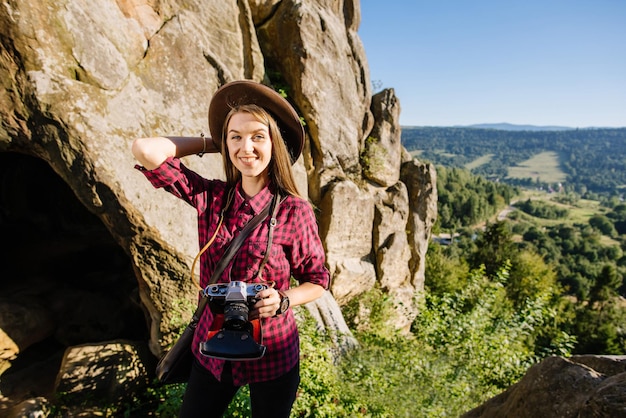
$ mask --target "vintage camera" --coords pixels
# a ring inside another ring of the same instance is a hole
[[[228,283],[209,285],[204,291],[205,297],[209,298],[211,308],[214,313],[223,315],[223,322],[220,329],[210,335],[208,339],[200,344],[200,350],[202,354],[211,357],[229,360],[248,360],[257,359],[263,356],[265,352],[265,347],[259,343],[261,330],[259,321],[248,321],[249,310],[258,300],[257,293],[270,287],[262,283],[246,283],[239,280]]]

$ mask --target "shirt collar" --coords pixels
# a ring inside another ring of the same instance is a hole
[[[264,210],[265,208],[270,202],[273,196],[272,191],[273,187],[269,183],[258,193],[250,199],[245,199],[243,194],[241,182],[237,182],[236,191],[233,203],[233,207],[240,208],[243,204],[247,202],[250,206],[254,213],[257,214]]]

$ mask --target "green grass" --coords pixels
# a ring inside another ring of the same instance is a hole
[[[521,194],[516,200],[522,201],[528,199],[544,201],[549,204],[568,209],[570,213],[566,219],[558,219],[554,220],[537,218],[527,214],[522,214],[522,218],[532,222],[540,226],[554,226],[560,224],[572,225],[575,224],[588,224],[590,218],[595,215],[607,213],[608,209],[600,205],[599,201],[585,199],[581,199],[574,205],[563,204],[554,200],[560,195],[552,193],[551,194],[544,191],[532,190],[523,190]],[[615,240],[608,236],[603,235],[601,238],[601,243],[607,246],[620,245],[619,241]]]
[[[535,200],[540,200],[555,206],[568,209],[569,213],[567,219],[550,220],[537,218],[534,218],[538,224],[545,226],[564,223],[569,224],[586,224],[593,215],[601,214],[607,211],[604,207],[600,206],[600,202],[586,199],[581,199],[574,205],[563,204],[554,200],[560,195],[557,193],[548,193],[544,191],[532,190],[523,190],[521,194],[516,200],[523,201],[528,199]]]
[[[480,157],[465,165],[464,168],[468,170],[471,170],[479,167],[490,162],[494,155],[495,154],[487,154],[485,155]]]
[[[518,178],[520,179],[531,178],[535,181],[539,181],[549,183],[554,183],[566,181],[566,174],[560,169],[559,158],[558,154],[554,152],[543,152],[515,166],[509,168],[507,178]]]
[[[582,199],[575,205],[570,207],[570,215],[569,219],[576,223],[588,223],[589,220],[593,215],[605,213],[607,209],[600,206],[600,202],[590,200]]]

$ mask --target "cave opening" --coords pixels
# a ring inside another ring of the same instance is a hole
[[[139,299],[137,283],[130,259],[97,216],[88,211],[61,177],[44,161],[36,157],[3,151],[0,156],[0,411],[9,402],[13,403],[29,397],[50,396],[65,349],[72,346],[122,339],[147,342],[149,338],[148,322]]]

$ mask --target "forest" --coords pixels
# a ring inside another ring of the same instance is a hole
[[[515,185],[530,186],[554,187],[554,183],[546,179],[534,179],[530,177],[510,176],[510,170],[541,153],[552,152],[557,155],[559,168],[564,175],[563,185],[566,191],[572,191],[580,194],[584,197],[611,196],[621,196],[626,186],[626,128],[598,129],[575,129],[552,131],[534,131],[528,130],[516,131],[462,127],[402,127],[402,143],[408,150],[418,154],[420,159],[427,160],[441,166],[469,168],[471,172],[490,180],[500,181]]]
[[[434,234],[445,231],[456,237],[449,246],[431,246],[427,255],[427,284],[431,293],[455,293],[462,285],[470,270],[482,267],[490,277],[506,266],[509,277],[509,285],[521,291],[520,282],[528,289],[533,289],[535,285],[529,285],[533,269],[540,265],[546,270],[542,282],[553,276],[552,295],[557,302],[561,323],[557,331],[571,337],[571,352],[590,354],[626,354],[626,276],[626,204],[618,203],[612,206],[593,206],[593,210],[585,210],[584,218],[575,218],[571,212],[591,203],[572,192],[546,193],[530,198],[520,198],[524,191],[520,188],[487,181],[463,169],[438,166],[438,216]],[[511,203],[515,209],[503,219],[496,218],[497,213]],[[546,346],[535,346],[536,351],[543,351]],[[524,260],[533,260],[533,267]],[[515,293],[509,288],[509,297]]]

